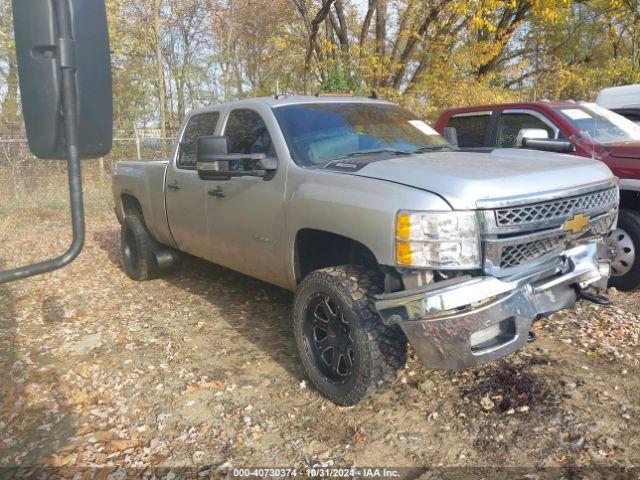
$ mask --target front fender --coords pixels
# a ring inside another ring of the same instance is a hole
[[[395,265],[395,221],[397,212],[401,210],[430,211],[451,211],[450,206],[441,198],[434,194],[396,183],[346,174],[308,169],[297,167],[289,170],[285,209],[285,252],[288,274],[292,287],[295,288],[295,242],[297,233],[303,229],[317,229],[344,236],[362,244],[371,250],[379,264],[391,266]]]

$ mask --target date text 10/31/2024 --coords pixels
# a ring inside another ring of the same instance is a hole
[[[400,472],[396,469],[380,468],[333,468],[319,467],[302,469],[290,468],[241,468],[232,470],[232,476],[240,478],[245,477],[257,477],[261,478],[270,477],[281,477],[281,478],[302,476],[308,478],[351,478],[355,477],[364,478],[396,478],[400,476]]]

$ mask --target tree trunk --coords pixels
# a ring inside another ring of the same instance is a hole
[[[154,47],[155,53],[158,96],[160,115],[160,132],[162,139],[166,138],[166,91],[164,65],[164,60],[162,50],[162,36],[161,11],[162,7],[161,0],[154,0],[153,10],[154,20],[154,32],[155,36],[154,41]]]
[[[376,40],[376,53],[380,59],[383,57],[385,53],[387,13],[387,0],[376,0],[376,20],[375,24]]]
[[[450,3],[450,0],[444,0],[440,5],[432,7],[428,14],[424,18],[416,34],[411,36],[407,41],[405,47],[400,55],[398,62],[399,65],[392,80],[392,87],[398,89],[402,84],[404,79],[408,64],[420,40],[423,40],[430,26],[438,17],[438,15],[441,10],[446,4]]]
[[[348,29],[344,13],[344,10],[342,0],[336,0],[334,7],[338,19],[338,23],[337,28],[334,22],[334,27],[339,40],[341,49],[344,52],[348,54],[349,50]]]
[[[515,11],[508,7],[497,26],[492,39],[487,41],[492,41],[494,45],[498,45],[499,47],[494,55],[476,69],[475,73],[477,77],[481,77],[492,71],[496,70],[499,64],[505,47],[532,7],[531,2],[527,0],[522,2],[517,6]]]
[[[8,124],[11,134],[17,133],[18,129],[19,119],[18,114],[19,110],[18,105],[18,79],[17,64],[13,55],[9,55],[7,60],[8,68],[6,78],[7,86],[6,95],[2,102],[2,117]]]
[[[303,74],[303,85],[304,93],[308,94],[308,77],[312,58],[317,42],[317,37],[320,26],[322,24],[329,13],[331,7],[335,0],[323,0],[323,4],[322,6],[310,24],[310,31],[306,55],[305,56],[305,60]]]
[[[360,51],[359,54],[359,64],[361,64],[365,53],[365,46],[371,23],[375,9],[376,5],[375,0],[368,0],[368,8],[364,18],[360,35],[359,44]]]
[[[224,101],[229,101],[231,96],[231,60],[232,42],[234,30],[235,16],[235,3],[233,0],[229,0],[229,23],[224,46],[224,59],[222,63],[223,77],[223,89]]]

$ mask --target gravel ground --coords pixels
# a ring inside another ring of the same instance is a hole
[[[60,271],[0,288],[0,466],[53,466],[64,477],[89,467],[110,467],[100,472],[118,472],[117,467],[133,468],[213,466],[217,468],[268,466],[382,466],[407,467],[406,476],[429,476],[424,467],[465,467],[640,466],[640,377],[640,304],[638,295],[611,292],[616,304],[607,308],[583,303],[574,311],[560,313],[535,325],[538,340],[507,359],[468,371],[442,372],[424,370],[413,354],[394,388],[353,408],[338,408],[308,388],[296,353],[290,325],[292,294],[193,257],[165,278],[136,284],[123,273],[119,252],[119,227],[112,215],[89,217],[86,249],[77,262]],[[60,253],[70,241],[63,212],[56,217],[35,210],[26,217],[0,220],[1,266],[6,267]]]

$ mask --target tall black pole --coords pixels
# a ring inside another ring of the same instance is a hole
[[[59,49],[62,84],[63,114],[68,161],[68,172],[73,239],[67,251],[55,258],[34,264],[0,272],[0,284],[17,280],[52,271],[64,267],[74,260],[80,253],[83,247],[85,239],[84,209],[83,202],[80,156],[78,145],[78,99],[76,85],[75,45],[73,37],[71,12],[68,0],[55,0],[55,4],[59,35]]]

